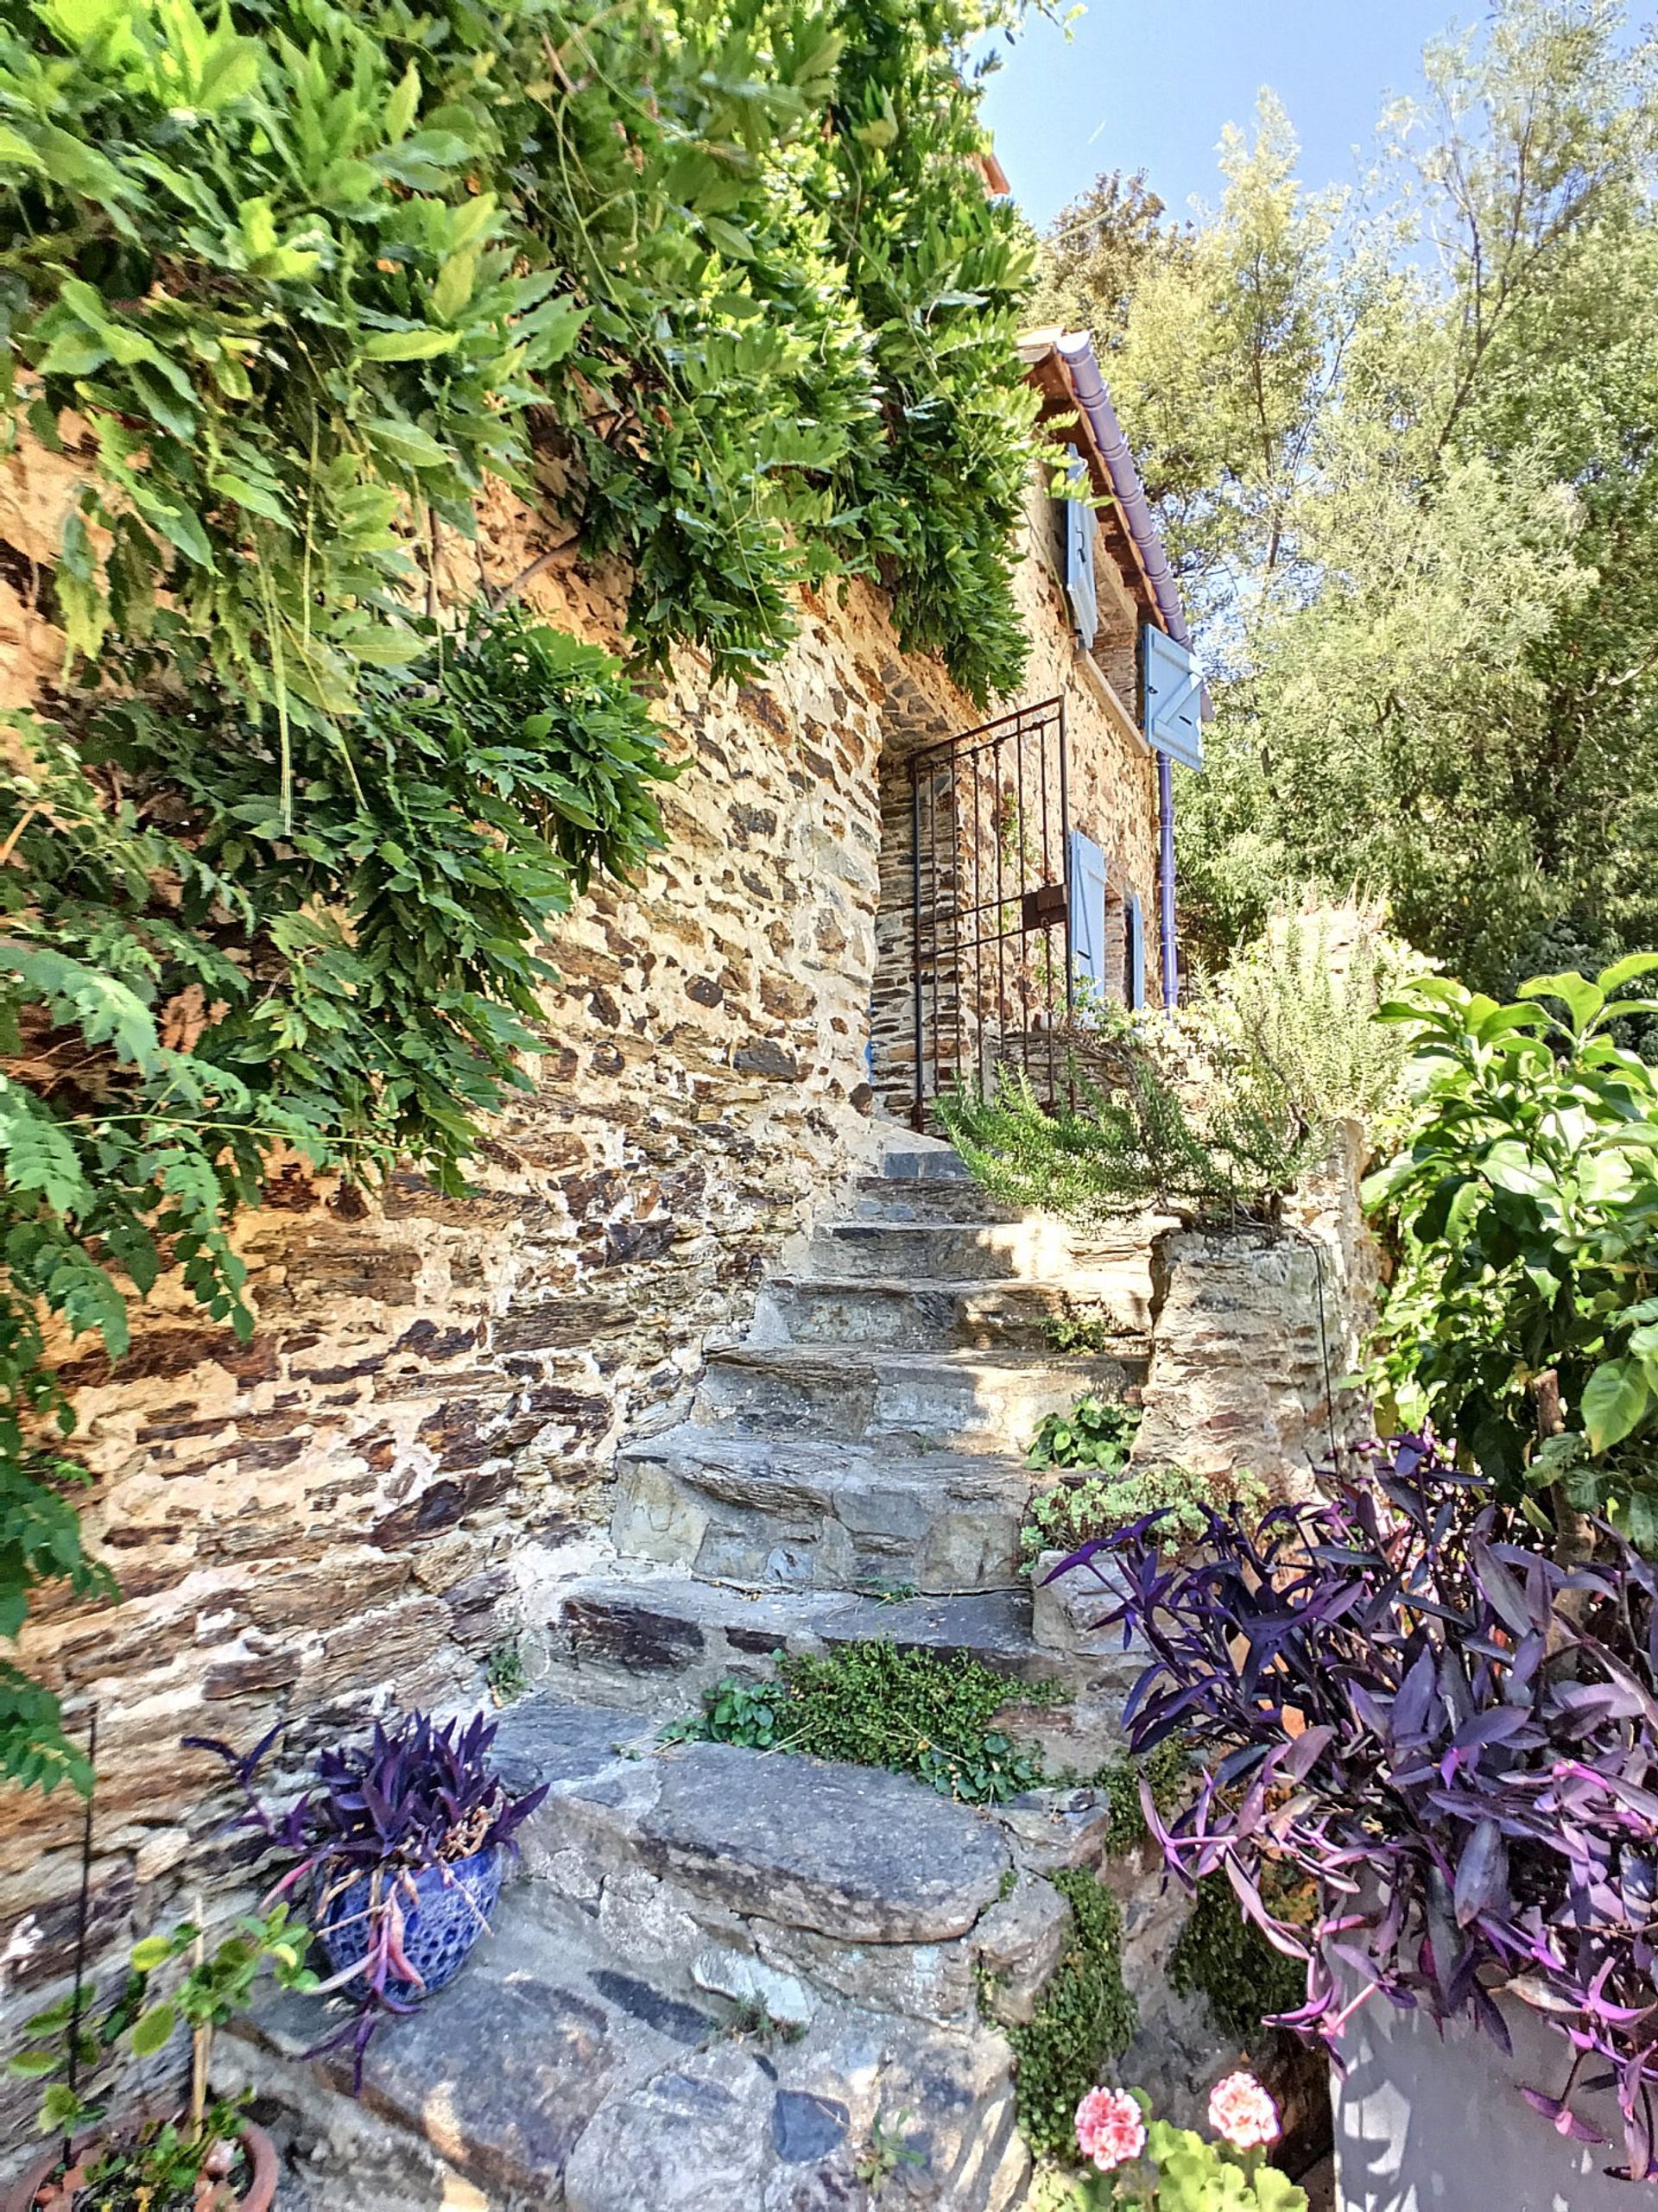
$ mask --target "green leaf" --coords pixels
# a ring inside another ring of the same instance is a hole
[[[458,341],[459,333],[423,326],[405,331],[378,332],[366,339],[362,349],[365,358],[383,362],[399,362],[427,359],[452,351]]]
[[[36,1102],[22,1087],[0,1076],[0,1150],[4,1155],[5,1181],[16,1191],[39,1193],[55,1211],[67,1217],[91,1206],[93,1196],[77,1152],[48,1107]]]
[[[214,41],[195,92],[193,105],[205,112],[212,112],[235,100],[244,98],[258,85],[263,51],[257,41],[221,34]]]
[[[1568,1008],[1573,1030],[1580,1033],[1598,1016],[1605,1004],[1607,994],[1604,989],[1573,971],[1565,971],[1531,979],[1522,985],[1518,995],[1522,1000],[1558,999]]]
[[[134,2056],[142,2058],[152,2056],[161,2050],[171,2038],[177,2023],[176,2007],[171,2000],[164,2000],[142,2014],[131,2031],[130,2045]]]
[[[421,89],[421,79],[416,64],[411,59],[402,77],[389,98],[385,114],[386,137],[394,142],[406,138],[418,109]]]
[[[1629,1436],[1642,1421],[1652,1400],[1652,1387],[1644,1368],[1637,1359],[1605,1361],[1594,1370],[1584,1389],[1581,1411],[1592,1449],[1599,1454]]]

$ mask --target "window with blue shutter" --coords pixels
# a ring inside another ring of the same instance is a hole
[[[1107,869],[1103,850],[1082,831],[1070,832],[1070,920],[1073,976],[1085,1005],[1102,1000],[1107,994],[1105,929]]]
[[[1130,893],[1125,903],[1125,964],[1128,1002],[1134,1009],[1142,1009],[1146,1003],[1146,965],[1143,916],[1141,903],[1136,894]]]
[[[1086,467],[1073,446],[1066,449],[1071,460],[1066,477],[1074,491],[1063,503],[1066,531],[1066,586],[1079,642],[1085,649],[1092,649],[1098,627],[1098,600],[1094,561],[1096,522],[1095,509],[1088,499],[1090,486]]]
[[[1148,624],[1142,630],[1144,733],[1149,743],[1172,760],[1195,769],[1202,767],[1202,714],[1203,685],[1200,669],[1190,650],[1157,628]]]

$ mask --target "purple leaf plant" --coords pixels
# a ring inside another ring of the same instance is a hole
[[[1325,1477],[1329,1502],[1213,1514],[1198,1552],[1174,1559],[1161,1549],[1157,1515],[1079,1548],[1053,1575],[1091,1573],[1116,1602],[1105,1615],[1151,1654],[1127,1708],[1131,1744],[1141,1754],[1174,1736],[1194,1748],[1206,1770],[1191,1803],[1167,1819],[1142,1785],[1145,1816],[1172,1871],[1188,1887],[1218,1869],[1269,1942],[1307,1964],[1307,2003],[1276,2023],[1325,2038],[1338,2064],[1341,2029],[1361,2005],[1381,1999],[1445,2019],[1462,2016],[1510,2049],[1500,1999],[1531,2007],[1563,2040],[1561,2088],[1522,2092],[1565,2136],[1602,2143],[1574,2101],[1588,2092],[1616,2089],[1630,2181],[1658,2181],[1653,2090],[1658,2087],[1658,1570],[1604,1528],[1591,1564],[1566,1567],[1541,1552],[1531,1525],[1444,1459],[1430,1438],[1370,1447],[1359,1476]],[[1317,1912],[1309,1925],[1285,1917],[1261,1878],[1271,1861],[1299,1871],[1316,1886]]]
[[[490,1762],[497,1725],[482,1716],[439,1727],[427,1714],[413,1712],[389,1728],[377,1722],[366,1745],[326,1747],[316,1755],[313,1783],[282,1812],[272,1813],[256,1793],[256,1773],[283,1730],[280,1723],[244,1755],[218,1739],[190,1737],[184,1746],[211,1752],[225,1761],[247,1802],[234,1826],[255,1830],[291,1861],[268,1892],[262,1910],[284,1896],[302,1899],[312,1929],[320,1928],[331,1904],[364,1876],[371,1880],[364,1959],[320,1987],[327,1991],[356,1983],[356,2017],[319,2050],[351,2041],[358,2088],[370,2039],[383,2015],[410,2013],[419,2000],[399,1994],[395,1984],[420,1986],[421,1978],[403,1950],[403,1935],[417,1876],[498,1846],[516,1851],[516,1831],[547,1794],[545,1785],[515,1798]]]

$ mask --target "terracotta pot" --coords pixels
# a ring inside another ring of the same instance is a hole
[[[237,2202],[237,2212],[268,2212],[275,2199],[279,2174],[276,2153],[270,2138],[262,2128],[249,2120],[240,2129],[240,2139],[251,2171],[247,2193]],[[3,2198],[3,2212],[34,2212],[36,2195],[60,2159],[60,2143],[57,2144],[12,2184]],[[73,2151],[78,2156],[107,2137],[111,2131],[98,2127],[73,2139]]]

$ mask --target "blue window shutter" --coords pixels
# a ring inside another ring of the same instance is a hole
[[[1073,830],[1070,838],[1070,916],[1073,975],[1089,979],[1097,992],[1104,995],[1106,986],[1105,963],[1105,914],[1107,870],[1103,850],[1083,832]]]
[[[1092,648],[1098,628],[1097,586],[1094,563],[1096,515],[1087,496],[1090,489],[1085,465],[1077,455],[1074,447],[1067,447],[1071,463],[1066,476],[1075,492],[1064,502],[1066,532],[1066,585],[1079,641],[1085,649]]]
[[[1145,736],[1151,745],[1174,761],[1193,768],[1202,768],[1202,676],[1192,652],[1160,629],[1149,624],[1142,629],[1142,646]]]
[[[1130,893],[1125,901],[1125,925],[1127,939],[1129,995],[1130,1006],[1136,1009],[1142,1009],[1146,1003],[1146,969],[1144,929],[1142,907],[1137,895]]]

